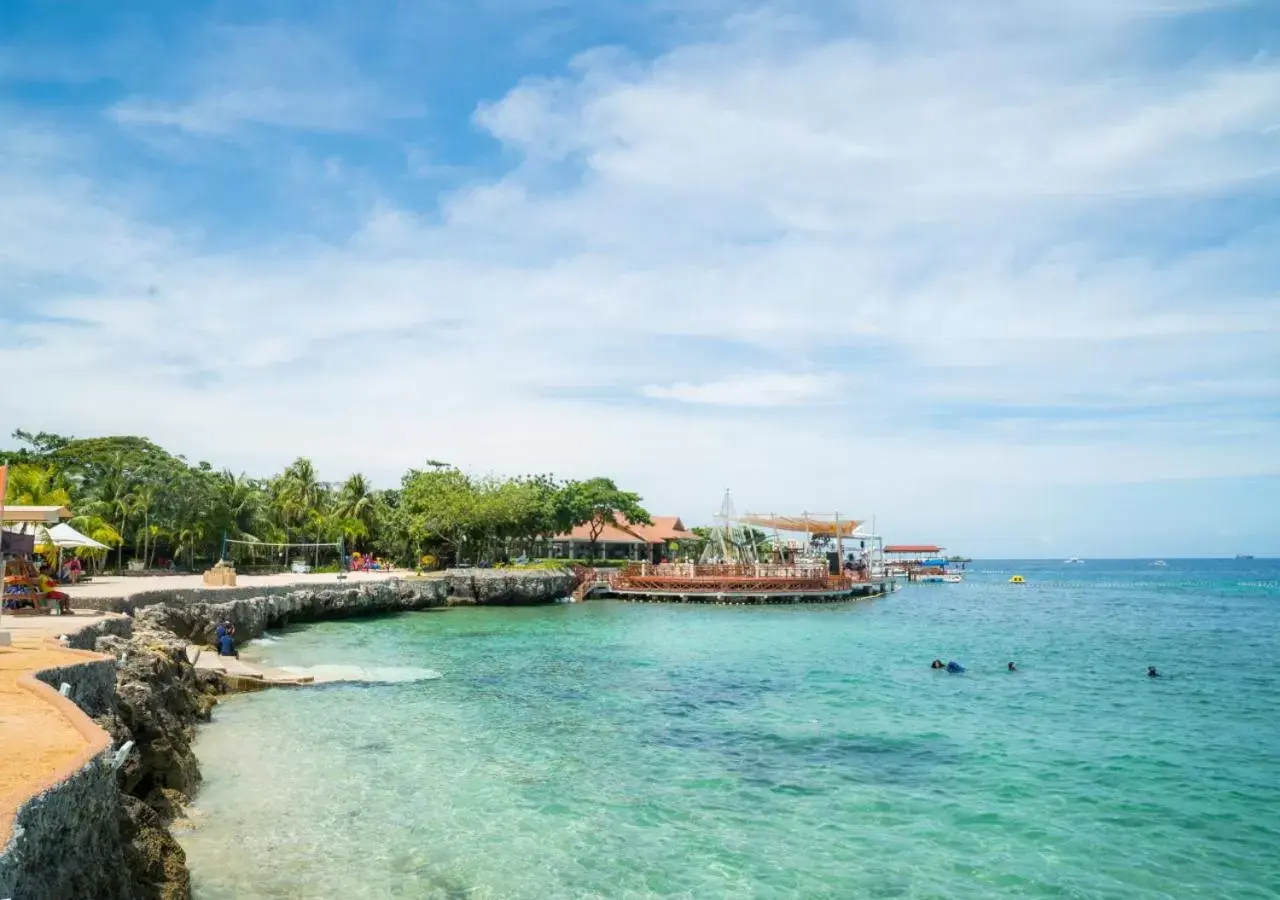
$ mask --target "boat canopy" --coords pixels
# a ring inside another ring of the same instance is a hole
[[[836,519],[832,516],[803,515],[793,516],[747,513],[740,518],[741,523],[784,531],[817,535],[866,538],[871,536],[857,533],[857,529],[863,523],[858,520]]]

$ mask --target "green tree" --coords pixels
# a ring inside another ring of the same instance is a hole
[[[305,537],[315,534],[318,530],[327,492],[325,485],[319,481],[314,465],[311,460],[300,456],[279,476],[271,484],[271,504],[274,515],[285,530],[287,543],[295,533]]]
[[[335,518],[342,523],[343,539],[349,539],[355,547],[362,548],[360,541],[370,537],[375,533],[378,508],[374,494],[363,474],[356,473],[350,476],[342,485],[335,498],[333,513]]]
[[[417,557],[428,547],[440,547],[456,559],[462,558],[468,538],[475,539],[480,529],[480,501],[471,479],[459,470],[453,468],[435,467],[429,471],[411,470],[402,480],[401,499],[402,524]]]
[[[8,505],[54,506],[68,507],[72,504],[68,483],[61,473],[51,464],[30,462],[11,466],[8,473],[7,487],[4,502]]]
[[[587,524],[592,558],[597,555],[598,538],[607,526],[619,527],[625,522],[631,524],[653,524],[649,514],[640,504],[642,498],[637,494],[620,490],[611,479],[598,477],[582,482],[569,482],[560,493],[560,514],[563,521],[571,527]]]

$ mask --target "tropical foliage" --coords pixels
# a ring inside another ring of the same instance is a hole
[[[323,481],[311,460],[301,456],[276,475],[261,479],[172,455],[145,438],[128,436],[80,439],[51,434],[16,431],[17,449],[0,451],[0,462],[10,464],[7,504],[68,506],[74,513],[73,526],[112,548],[116,568],[133,558],[150,567],[164,559],[194,569],[221,556],[224,538],[248,544],[341,542],[348,552],[357,550],[412,566],[427,558],[442,565],[459,561],[495,563],[530,554],[547,538],[585,523],[594,538],[622,517],[639,524],[651,521],[637,494],[623,491],[607,478],[563,482],[544,474],[509,477],[476,476],[433,459],[406,473],[396,489],[377,489],[359,472],[339,482]]]

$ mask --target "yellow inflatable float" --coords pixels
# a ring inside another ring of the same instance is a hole
[[[1024,577],[1020,575],[1014,575],[1009,579],[1009,583],[1017,584],[1021,584],[1025,583]]]

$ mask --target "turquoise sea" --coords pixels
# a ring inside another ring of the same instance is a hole
[[[965,583],[910,586],[887,598],[856,605],[749,608],[589,603],[530,609],[461,609],[298,627],[247,648],[261,660],[366,680],[236,697],[221,705],[196,745],[207,779],[184,834],[197,900],[272,898],[1239,898],[1280,898],[1280,561],[1170,561],[1167,569],[1136,561],[973,563]],[[963,676],[929,670],[934,657],[964,663]]]

